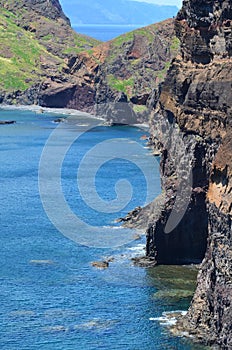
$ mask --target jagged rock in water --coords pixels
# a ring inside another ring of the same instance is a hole
[[[11,120],[8,120],[4,121],[0,121],[0,125],[5,125],[14,124],[17,122],[12,120]]]
[[[96,268],[103,269],[105,269],[109,267],[109,262],[107,261],[94,261],[96,262],[92,262],[91,265]]]

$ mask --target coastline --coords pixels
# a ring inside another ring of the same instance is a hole
[[[96,119],[100,120],[104,120],[105,119],[92,114],[73,109],[63,108],[52,108],[44,107],[37,105],[16,105],[0,104],[0,110],[16,110],[29,111],[43,114],[44,112],[52,114],[58,114],[74,116],[83,116],[83,115],[87,117]]]
[[[94,114],[89,113],[74,109],[64,108],[56,108],[44,107],[37,105],[16,105],[0,104],[0,110],[18,110],[36,112],[34,113],[41,114],[46,113],[58,115],[60,114],[66,116],[85,116],[88,118],[92,118],[98,120],[100,120],[106,123],[109,123],[102,117],[98,116]],[[140,124],[136,123],[137,124],[131,124],[131,126],[135,126],[133,127],[148,129],[146,131],[150,132],[149,127],[150,129],[149,123],[144,123],[144,122]],[[129,123],[128,126],[130,125]]]

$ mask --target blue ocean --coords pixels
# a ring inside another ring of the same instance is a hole
[[[0,197],[1,203],[0,222],[1,244],[0,267],[1,293],[0,318],[0,350],[109,350],[169,350],[176,349],[183,350],[202,349],[185,338],[172,336],[165,324],[166,316],[177,310],[183,311],[187,310],[195,286],[196,271],[188,267],[166,266],[148,269],[133,266],[131,258],[144,253],[145,237],[141,232],[130,232],[131,237],[125,229],[125,243],[122,238],[123,232],[115,220],[135,207],[146,203],[147,183],[145,174],[150,174],[153,180],[154,189],[153,196],[160,194],[159,159],[155,161],[142,136],[147,133],[146,129],[129,126],[105,126],[90,117],[80,114],[58,125],[54,120],[66,116],[45,111],[43,113],[16,109],[10,110],[0,109],[0,120],[15,120],[16,124],[0,125],[0,167],[1,188]],[[114,201],[117,196],[115,185],[120,179],[126,180],[122,186],[131,184],[131,190],[124,189],[122,199],[118,192],[123,207],[117,206],[115,210],[98,210],[96,192],[104,203]],[[105,159],[105,153],[98,151],[100,146],[104,146],[107,141],[107,149],[120,149],[120,144],[124,144],[125,155],[127,146],[139,145],[142,150],[139,154],[131,149],[129,156],[116,155],[110,159]],[[97,167],[94,184],[96,191],[92,205],[83,200],[83,192],[90,201],[91,193],[85,183],[90,184],[91,168]],[[109,268],[103,270],[94,268],[90,262],[110,259]],[[87,166],[80,176],[77,168],[87,159]],[[59,205],[61,189],[65,206],[64,211]],[[78,227],[72,225],[74,218],[78,218],[81,223]],[[109,234],[117,238],[110,247]],[[58,161],[62,164],[59,174],[55,171]],[[66,147],[65,156],[59,160],[64,144]],[[82,225],[82,221],[88,226],[88,237]],[[129,203],[124,203],[126,197],[131,194]],[[47,159],[49,147],[54,151]],[[70,217],[66,217],[66,206],[70,211]],[[108,241],[108,246],[101,247],[104,240]],[[99,230],[106,233],[103,237],[99,235]],[[54,189],[49,188],[53,184],[58,186]],[[102,242],[96,243],[98,238]],[[51,138],[56,135],[55,141]]]
[[[100,25],[92,24],[94,25],[87,24],[83,24],[75,25],[74,23],[73,28],[76,32],[90,36],[101,41],[108,41],[115,38],[116,37],[144,26],[144,24],[138,25],[140,24],[130,25]]]

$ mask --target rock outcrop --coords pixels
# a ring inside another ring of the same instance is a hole
[[[19,19],[19,20],[28,19],[27,14],[31,11],[38,15],[54,20],[62,19],[63,20],[68,24],[70,25],[70,22],[63,12],[60,4],[58,0],[21,0],[19,1],[1,1],[0,4],[2,4],[4,8],[5,8],[14,12],[17,14],[20,12],[24,17]]]
[[[59,1],[55,0],[36,0],[4,1],[0,0],[0,25],[1,37],[0,58],[1,62],[0,77],[0,103],[17,104],[38,104],[39,98],[45,89],[49,86],[74,86],[73,76],[67,73],[69,60],[74,54],[77,58],[82,51],[88,50],[99,44],[99,41],[77,33],[72,29],[69,21],[62,11]]]
[[[69,20],[63,12],[58,0],[36,0],[4,1],[0,0],[0,24],[2,44],[0,50],[1,63],[0,78],[0,103],[15,104],[38,104],[45,107],[71,108],[89,112],[103,116],[110,122],[125,123],[136,123],[148,117],[148,112],[157,100],[159,85],[164,79],[171,61],[175,56],[179,48],[179,42],[174,33],[174,20],[167,20],[123,35],[107,43],[100,44],[98,41],[76,33],[72,30]]]
[[[152,123],[152,133],[154,143],[158,139],[162,150],[161,165],[162,185],[166,200],[157,220],[150,224],[147,234],[147,255],[156,258],[157,263],[183,263],[203,260],[198,278],[197,288],[189,310],[186,316],[179,320],[177,328],[187,331],[205,344],[218,344],[221,349],[232,349],[232,271],[231,226],[232,204],[232,165],[231,161],[232,151],[232,91],[231,87],[232,67],[232,1],[211,1],[191,0],[184,2],[175,22],[176,32],[181,42],[181,52],[172,63],[162,88],[157,109],[153,114]]]
[[[171,19],[139,29],[121,36],[109,42],[94,48],[89,56],[83,58],[85,70],[78,64],[75,63],[70,69],[79,77],[79,81],[83,81],[83,74],[86,82],[88,78],[93,90],[95,113],[104,117],[111,122],[131,124],[135,123],[142,122],[148,118],[151,107],[157,102],[159,85],[164,79],[171,61],[177,53],[179,48],[179,42],[174,33],[174,21]]]
[[[90,50],[70,57],[65,68],[65,74],[69,75],[71,79],[66,83],[62,82],[43,84],[43,88],[40,92],[38,102],[41,106],[48,107],[61,107],[77,109],[95,114],[103,117],[110,122],[130,124],[141,122],[148,119],[149,111],[157,101],[159,86],[164,79],[171,61],[175,56],[179,48],[179,42],[174,33],[174,20],[167,20],[160,23],[145,27],[123,35],[109,42],[96,46]]]

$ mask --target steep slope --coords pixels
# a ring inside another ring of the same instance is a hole
[[[107,92],[107,102],[114,100],[118,102],[126,102],[133,112],[137,113],[135,119],[140,115],[143,120],[149,115],[148,111],[157,99],[159,86],[163,81],[172,60],[178,52],[179,46],[179,42],[174,33],[174,24],[173,20],[167,20],[162,22],[127,33],[117,38],[110,43],[108,52],[105,61],[102,66],[101,87],[98,92],[96,98],[98,105],[104,103],[104,97]],[[109,118],[113,111],[109,109],[108,114]],[[125,117],[125,123],[131,123]]]
[[[129,123],[141,120],[148,116],[147,110],[152,106],[157,99],[159,84],[163,81],[171,61],[176,54],[179,48],[179,42],[174,33],[174,24],[173,20],[168,20],[152,25],[123,35],[109,42],[98,46],[87,52],[82,53],[79,58],[73,56],[68,63],[69,70],[66,72],[75,77],[76,85],[71,90],[63,84],[57,94],[57,86],[46,89],[40,99],[40,104],[47,107],[58,106],[58,101],[62,100],[64,95],[70,98],[63,107],[69,107],[92,112],[102,116],[114,122],[122,122]]]
[[[188,332],[207,344],[218,344],[221,349],[232,349],[232,341],[231,323],[232,315],[232,251],[231,246],[232,186],[232,166],[231,162],[232,148],[232,92],[231,87],[232,65],[232,1],[211,1],[191,0],[184,1],[182,10],[178,14],[176,22],[176,32],[181,42],[181,54],[173,61],[163,85],[157,110],[153,113],[152,126],[154,143],[158,140],[162,150],[161,169],[162,183],[165,202],[155,222],[151,223],[147,235],[147,255],[155,258],[158,263],[178,263],[199,261],[204,257],[198,279],[197,289],[187,315],[179,321],[177,328]]]
[[[39,88],[42,82],[47,79],[51,79],[61,81],[66,81],[70,79],[65,73],[66,61],[71,55],[82,51],[91,48],[100,42],[93,39],[77,34],[71,29],[69,21],[62,12],[58,1],[40,1],[0,1],[0,35],[1,39],[0,52],[0,101],[16,102],[22,96],[19,102],[30,104],[36,102]]]
[[[12,0],[4,1],[0,0],[0,8],[10,11],[15,17],[15,23],[20,27],[33,34],[34,39],[37,39],[48,51],[57,56],[63,58],[67,57],[67,55],[79,52],[90,48],[99,43],[97,40],[78,34],[72,30],[69,19],[65,16],[58,0],[28,0],[30,1],[22,0],[16,2]]]
[[[58,1],[50,1],[36,0],[26,1],[22,0],[17,2],[9,0],[5,2],[0,0],[0,18],[1,34],[0,63],[1,67],[0,76],[0,102],[22,104],[37,104],[46,107],[72,108],[98,114],[113,122],[133,123],[148,117],[148,110],[157,100],[159,84],[163,81],[171,61],[178,51],[179,42],[174,33],[174,20],[168,20],[128,33],[100,46],[96,40],[77,34],[71,29],[69,21],[63,12]]]

